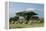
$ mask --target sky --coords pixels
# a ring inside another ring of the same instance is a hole
[[[35,9],[35,11],[36,11],[38,15],[36,16],[43,17],[44,17],[44,4],[40,4],[32,3],[25,3],[13,2],[9,2],[9,16],[12,17],[16,15],[16,11],[18,10],[21,11],[18,9],[23,9],[21,10],[28,8],[26,9],[31,8]]]

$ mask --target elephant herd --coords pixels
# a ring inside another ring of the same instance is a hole
[[[30,24],[35,22],[36,24],[38,19],[40,21],[38,18],[38,17],[32,17],[33,19],[30,19],[29,20],[26,18],[19,16],[21,17],[13,17],[12,19],[12,16],[9,20],[10,24],[11,24],[13,20],[13,25],[14,23],[19,24]],[[34,21],[34,18],[36,18],[35,19]]]
[[[26,20],[24,17],[13,17],[12,19],[12,16],[9,20],[9,21],[11,24],[13,20],[13,24],[16,23],[16,24],[20,23],[20,24],[29,22],[27,21]]]

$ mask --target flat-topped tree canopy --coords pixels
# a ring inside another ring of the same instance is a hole
[[[25,16],[30,15],[30,16],[34,15],[38,15],[37,14],[34,9],[29,8],[31,9],[20,10],[16,11],[16,15],[21,16]]]
[[[22,10],[16,11],[16,15],[18,16],[22,16],[25,17],[25,18],[28,22],[33,15],[37,15],[37,14],[34,9],[29,8],[29,9]]]

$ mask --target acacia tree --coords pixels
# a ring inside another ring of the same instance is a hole
[[[17,16],[21,16],[25,17],[26,21],[27,19],[26,24],[27,24],[32,16],[37,15],[36,13],[31,11],[32,12],[20,12],[16,13]]]

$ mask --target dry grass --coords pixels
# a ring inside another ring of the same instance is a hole
[[[17,24],[13,23],[15,24],[9,24],[9,28],[11,29],[20,28],[28,28],[39,27],[43,27],[44,25],[44,23],[39,23],[27,24]]]

